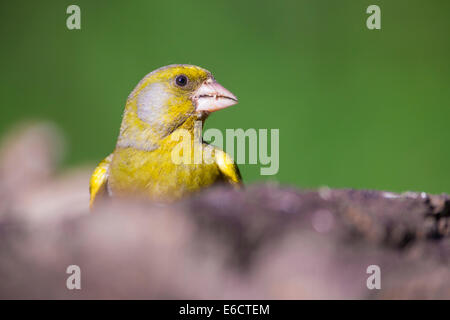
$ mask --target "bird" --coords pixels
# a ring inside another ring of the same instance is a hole
[[[92,174],[89,185],[90,198],[89,205],[92,210],[98,199],[106,197],[140,196],[148,199],[162,201],[174,201],[218,183],[223,183],[239,189],[243,184],[239,168],[228,154],[219,148],[205,142],[201,137],[196,140],[195,132],[198,122],[202,125],[210,113],[235,105],[238,101],[235,95],[218,83],[210,71],[197,66],[185,64],[175,64],[159,68],[146,75],[136,86],[127,99],[123,114],[118,138],[114,151],[100,162]],[[204,155],[206,150],[210,156],[209,161],[184,161],[199,152]],[[180,141],[184,138],[192,138],[183,145]],[[191,148],[181,149],[180,144]]]

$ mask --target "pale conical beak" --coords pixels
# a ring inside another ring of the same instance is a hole
[[[193,96],[193,101],[197,112],[211,112],[226,108],[233,105],[237,104],[238,101],[236,97],[228,90],[214,80],[212,79],[208,79],[199,87]]]

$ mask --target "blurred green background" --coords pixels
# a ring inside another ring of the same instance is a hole
[[[24,118],[53,120],[63,131],[69,141],[64,165],[96,164],[114,148],[127,95],[144,75],[158,67],[174,63],[196,64],[212,71],[220,83],[237,95],[240,101],[237,106],[213,114],[207,122],[207,127],[224,128],[280,128],[280,170],[276,176],[259,176],[259,165],[244,165],[241,169],[246,182],[274,180],[301,187],[319,186],[386,189],[395,191],[412,190],[450,193],[450,36],[450,1],[410,0],[383,1],[333,0],[283,1],[246,1],[238,0],[216,1],[1,1],[1,103],[0,134]],[[371,3],[381,6],[382,30],[366,29],[366,9]],[[72,3],[81,7],[81,30],[68,30],[66,9]]]

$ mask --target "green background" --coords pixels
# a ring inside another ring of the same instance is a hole
[[[240,166],[245,182],[274,181],[304,187],[320,186],[385,189],[396,191],[419,190],[437,193],[450,191],[450,58],[450,1],[411,0],[375,1],[340,0],[272,1],[97,1],[4,1],[0,4],[1,44],[1,103],[0,134],[22,119],[42,119],[54,121],[63,130],[68,142],[65,166],[96,163],[114,149],[126,96],[144,75],[158,67],[174,63],[196,64],[212,71],[218,81],[239,97],[239,105],[213,114],[207,122],[207,127],[224,128],[280,128],[280,171],[275,177],[259,176],[259,165]],[[366,29],[366,9],[371,3],[381,6],[382,30]],[[81,7],[81,30],[67,30],[66,25],[66,7],[74,3]]]

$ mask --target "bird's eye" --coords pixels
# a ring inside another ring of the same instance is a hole
[[[180,75],[176,77],[175,81],[178,86],[182,87],[186,86],[187,82],[188,84],[188,80],[187,76],[183,75]]]

